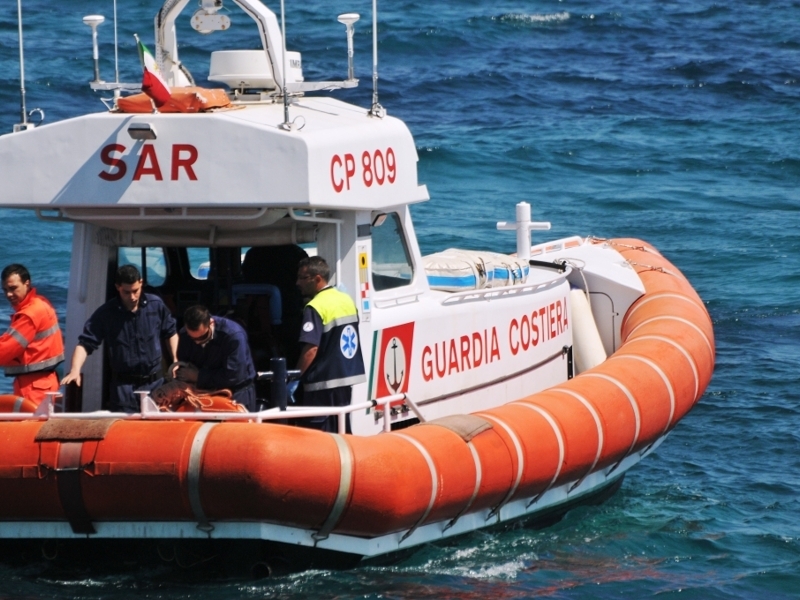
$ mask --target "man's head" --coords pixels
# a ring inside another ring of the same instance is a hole
[[[122,303],[125,308],[130,311],[135,311],[138,307],[142,291],[142,278],[140,273],[136,267],[130,264],[119,267],[115,275],[115,286],[120,297]]]
[[[184,313],[184,324],[188,335],[194,342],[203,345],[209,341],[213,335],[213,331],[214,321],[208,309],[202,305],[196,305],[188,307]]]
[[[298,264],[297,286],[304,297],[311,298],[318,292],[327,286],[330,279],[330,268],[326,261],[321,257],[317,256],[311,256],[301,260]]]
[[[30,275],[26,267],[20,264],[11,264],[4,268],[0,276],[0,282],[2,282],[2,288],[5,295],[12,307],[15,307],[23,301],[32,287]]]

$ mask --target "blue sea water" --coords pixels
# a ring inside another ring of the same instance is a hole
[[[705,396],[656,452],[629,474],[621,490],[603,506],[574,509],[561,523],[542,530],[516,529],[465,536],[452,544],[426,547],[396,565],[342,571],[314,571],[259,581],[177,581],[158,570],[52,576],[42,564],[0,567],[0,598],[404,598],[800,598],[800,82],[800,4],[797,0],[593,2],[589,0],[452,0],[440,3],[397,0],[380,4],[380,101],[391,114],[406,120],[417,141],[420,180],[428,185],[433,200],[413,210],[423,253],[453,245],[514,251],[514,236],[494,230],[494,222],[513,218],[515,202],[531,202],[535,218],[553,222],[552,236],[640,237],[654,244],[687,275],[705,301],[713,319],[717,345],[717,370]],[[80,18],[90,13],[113,14],[110,0],[76,0],[66,3],[24,0],[28,108],[43,107],[50,122],[103,108],[87,84],[92,75],[90,34]],[[356,29],[356,69],[363,86],[338,96],[365,106],[370,103],[371,35],[369,0],[338,3],[287,0],[288,48],[302,50],[307,80],[344,77],[346,64],[343,28],[334,19],[339,12],[361,12]],[[0,263],[27,263],[38,287],[63,313],[68,279],[71,228],[38,221],[23,211],[0,210]],[[8,0],[0,7],[0,133],[19,121],[16,9]],[[137,31],[152,48],[152,19],[159,5],[148,0],[119,0],[121,79],[137,80],[139,69],[131,34]],[[182,58],[197,75],[207,69],[206,49],[214,47],[254,47],[256,38],[201,37],[182,20]],[[112,79],[113,35],[109,23],[100,27],[103,76]],[[0,330],[8,326],[8,309],[0,307]]]

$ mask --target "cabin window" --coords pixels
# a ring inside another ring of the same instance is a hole
[[[398,213],[389,213],[386,218],[378,221],[372,228],[372,280],[374,291],[380,291],[405,286],[411,284],[413,273],[413,267]]]
[[[144,284],[149,286],[156,287],[163,285],[166,280],[167,274],[166,260],[163,249],[158,247],[138,248],[140,247],[120,247],[118,250],[118,266],[129,264],[136,266],[142,275]]]
[[[210,255],[209,248],[187,248],[190,272],[195,279],[202,280],[207,280],[210,268]]]

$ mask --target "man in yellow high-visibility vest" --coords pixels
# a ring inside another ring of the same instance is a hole
[[[314,256],[301,260],[298,266],[297,285],[304,297],[311,298],[304,310],[299,340],[302,346],[297,367],[300,371],[303,388],[301,404],[305,406],[345,406],[351,403],[352,385],[366,380],[358,332],[358,316],[355,304],[349,296],[329,285],[330,268],[322,257]],[[338,430],[336,417],[319,417],[308,419],[302,419],[299,424],[334,432]]]

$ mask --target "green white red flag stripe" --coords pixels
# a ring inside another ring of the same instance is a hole
[[[143,43],[137,38],[139,54],[143,69],[142,91],[150,97],[157,107],[161,107],[169,101],[171,97],[171,90],[162,76],[158,65],[153,56]]]

